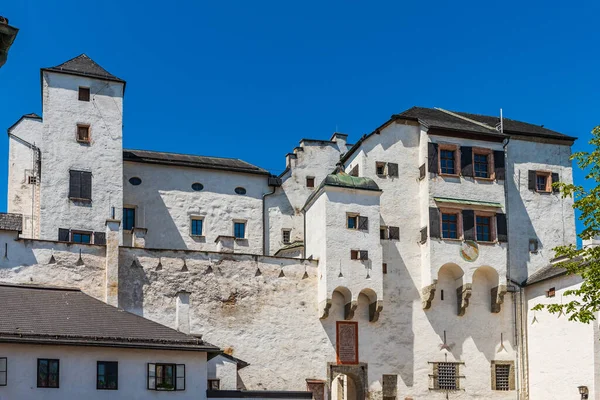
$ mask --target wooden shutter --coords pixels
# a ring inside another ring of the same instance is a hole
[[[536,178],[537,174],[535,170],[529,170],[528,173],[528,186],[529,190],[536,191]]]
[[[497,213],[496,215],[497,237],[499,242],[508,242],[506,214],[501,213]]]
[[[358,250],[351,250],[351,260],[357,260],[359,258],[359,254]]]
[[[94,232],[94,244],[103,245],[107,244],[106,243],[106,236],[105,232]]]
[[[429,210],[429,230],[431,238],[440,238],[441,236],[440,216],[440,212],[438,208],[430,207]]]
[[[430,173],[438,174],[438,147],[437,143],[433,143],[429,142],[428,145],[428,167]]]
[[[472,147],[461,146],[460,150],[461,154],[461,172],[463,176],[467,176],[472,177],[473,175],[473,156]]]
[[[391,240],[399,240],[399,227],[388,226],[388,238]]]
[[[504,180],[505,178],[505,155],[504,151],[494,151],[494,162],[495,174],[496,180]]]
[[[89,200],[93,199],[92,198],[92,176],[91,172],[81,172],[81,198]]]
[[[368,231],[368,217],[360,216],[358,218],[358,225],[359,223],[358,229]]]
[[[178,391],[184,391],[185,389],[185,364],[176,364],[175,379],[175,390]]]
[[[368,251],[366,250],[360,250],[360,260],[368,260]]]
[[[58,241],[63,242],[69,242],[69,233],[70,233],[69,229],[67,229],[59,228],[58,233]]]
[[[476,240],[475,218],[475,214],[473,210],[463,210],[462,213],[463,222],[464,240]]]
[[[156,390],[156,365],[152,363],[148,363],[147,376],[147,389],[150,390]]]
[[[69,192],[69,197],[72,198],[81,198],[81,176],[80,171],[75,171],[71,170],[70,172],[69,170],[70,175]]]
[[[422,243],[422,244],[427,242],[427,237],[428,233],[427,231],[427,227],[423,227],[420,231],[420,243]]]
[[[388,171],[388,175],[391,177],[398,177],[398,164],[396,163],[388,163],[387,165]]]
[[[427,165],[423,164],[419,167],[419,180],[421,180],[425,178],[426,172],[426,166]]]
[[[556,183],[560,181],[559,178],[559,174],[557,173],[552,173],[552,182],[550,183]],[[558,188],[552,187],[552,191],[555,193],[561,192],[560,191],[560,189]]]

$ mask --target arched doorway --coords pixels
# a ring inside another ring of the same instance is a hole
[[[331,400],[357,400],[356,385],[353,378],[345,374],[338,374],[332,383],[331,392]]]
[[[329,396],[330,400],[365,400],[366,396],[367,380],[367,365],[363,363],[355,365],[342,365],[330,363],[328,372]]]

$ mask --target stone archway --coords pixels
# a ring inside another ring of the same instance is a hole
[[[368,372],[366,363],[361,363],[354,365],[343,365],[332,363],[328,363],[328,398],[334,400],[364,400],[368,398],[367,394],[368,388]]]

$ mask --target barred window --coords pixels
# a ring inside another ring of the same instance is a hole
[[[430,389],[435,390],[460,390],[460,379],[465,377],[459,375],[459,368],[460,362],[432,362],[433,370],[433,374],[430,375]]]
[[[496,374],[495,376],[496,386],[496,390],[505,391],[510,390],[509,382],[510,370],[510,365],[504,364],[495,364],[495,370]]]

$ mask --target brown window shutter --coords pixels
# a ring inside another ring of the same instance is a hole
[[[368,258],[368,251],[364,250],[360,250],[360,260],[368,260],[369,256]]]
[[[351,260],[357,260],[359,255],[359,254],[358,250],[351,250]]]
[[[94,244],[101,245],[105,245],[106,243],[106,236],[105,232],[94,232]]]
[[[494,162],[495,174],[496,180],[504,180],[505,178],[505,155],[504,151],[494,151]]]
[[[428,233],[427,228],[428,227],[423,227],[420,231],[420,243],[422,244],[427,242]]]
[[[368,231],[368,217],[360,216],[358,218],[358,222],[359,224],[358,229],[361,230]]]
[[[497,213],[496,215],[497,237],[499,242],[508,242],[506,214],[501,213]]]
[[[399,173],[398,168],[398,164],[396,163],[389,163],[387,164],[388,170],[388,175],[391,177],[398,177]]]
[[[461,157],[461,172],[463,176],[467,176],[472,177],[473,175],[473,160],[472,147],[466,147],[460,147]]]
[[[425,178],[426,172],[426,166],[427,165],[423,164],[419,167],[419,180],[421,180]]]
[[[72,198],[81,198],[81,176],[80,171],[69,171],[70,175],[69,192],[69,197]]]
[[[558,173],[552,173],[552,183],[556,183],[560,181]],[[552,187],[552,191],[555,193],[561,192],[560,191],[560,189],[558,188]]]
[[[80,87],[79,90],[79,100],[82,101],[89,101],[90,99],[90,88]]]
[[[92,176],[91,172],[81,172],[81,198],[89,200],[93,199],[92,198]]]
[[[69,236],[70,232],[69,229],[58,228],[58,241],[63,242],[69,242]]]
[[[429,215],[430,223],[429,227],[430,237],[433,238],[439,238],[441,237],[440,216],[440,212],[438,208],[431,207],[430,209],[429,207]]]
[[[388,236],[389,240],[399,240],[399,227],[395,227],[391,226],[389,227],[388,228]]]
[[[475,219],[475,215],[473,210],[464,210],[462,211],[464,238],[466,240],[475,240],[476,238]]]
[[[528,186],[529,190],[536,191],[536,178],[537,174],[535,170],[529,170],[528,173]]]
[[[432,173],[437,174],[438,172],[438,147],[437,143],[433,143],[429,142],[428,145],[428,160],[429,172]]]

